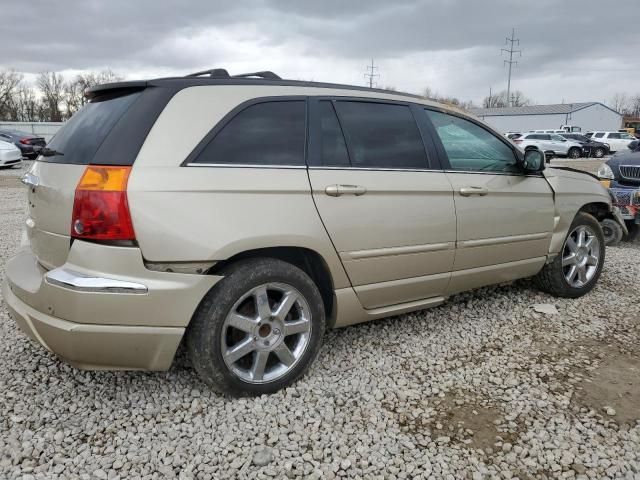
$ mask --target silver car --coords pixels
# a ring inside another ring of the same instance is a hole
[[[544,152],[547,157],[557,156],[558,157],[579,158],[584,155],[583,148],[579,143],[569,140],[557,134],[549,133],[525,133],[520,137],[512,141],[523,150],[536,149]]]

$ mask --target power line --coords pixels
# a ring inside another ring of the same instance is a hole
[[[511,37],[507,37],[505,43],[509,48],[501,48],[501,55],[503,52],[509,54],[509,60],[504,60],[504,65],[508,65],[508,76],[507,97],[507,101],[509,107],[512,102],[510,94],[511,81],[512,69],[513,65],[517,65],[518,62],[513,60],[513,55],[518,54],[520,58],[523,51],[514,49],[514,45],[520,45],[520,40],[515,38],[515,29],[512,28],[512,33]]]
[[[374,86],[374,78],[380,76],[379,74],[374,72],[379,68],[376,66],[374,66],[374,61],[375,60],[371,59],[371,64],[366,67],[367,71],[368,72],[364,74],[365,79],[366,78],[368,77],[369,88],[373,88]]]

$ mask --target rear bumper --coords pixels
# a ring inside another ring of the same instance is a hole
[[[2,296],[18,326],[30,337],[72,365],[87,369],[132,369],[163,370],[169,368],[184,332],[199,302],[206,293],[220,278],[214,276],[153,272],[145,269],[140,250],[136,248],[112,247],[76,241],[69,252],[67,262],[59,268],[48,271],[41,266],[29,247],[25,247],[6,264],[5,280],[2,286]]]
[[[185,330],[184,328],[81,324],[66,321],[38,311],[19,299],[11,290],[6,278],[2,286],[2,295],[11,315],[21,330],[28,336],[73,366],[84,369],[110,369],[115,370],[124,369],[165,370],[169,368]]]

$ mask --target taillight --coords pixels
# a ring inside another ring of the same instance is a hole
[[[31,139],[27,138],[23,138],[18,141],[22,144],[29,145],[31,141]]]
[[[134,240],[135,236],[129,210],[126,191],[128,178],[131,167],[109,166],[100,166],[90,165],[86,169],[76,188],[72,216],[71,229],[71,237],[80,239],[103,240]]]
[[[521,143],[524,141],[521,139],[514,139],[513,142],[517,144]]]

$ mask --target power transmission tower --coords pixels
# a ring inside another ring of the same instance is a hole
[[[369,88],[373,88],[375,81],[374,83],[374,78],[381,76],[378,74],[374,72],[379,68],[376,66],[374,66],[374,61],[372,58],[371,63],[372,64],[367,66],[367,73],[364,74],[365,78],[368,78]]]
[[[511,84],[512,66],[517,64],[518,62],[513,60],[513,55],[516,54],[521,57],[522,51],[514,49],[514,45],[520,46],[520,40],[515,38],[515,29],[512,29],[512,33],[511,37],[506,37],[505,44],[510,48],[505,48],[501,49],[501,53],[509,53],[509,60],[504,60],[504,65],[508,65],[508,77],[507,96],[507,100],[508,106],[511,106],[510,88]]]

